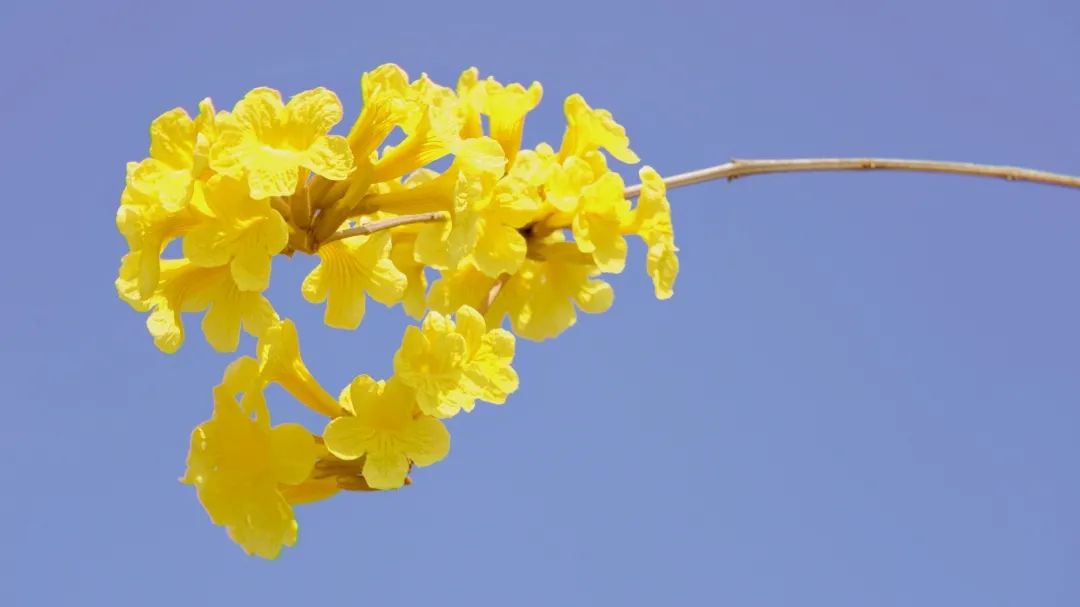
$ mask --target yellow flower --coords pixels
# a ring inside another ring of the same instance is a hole
[[[445,314],[449,314],[461,307],[466,305],[476,309],[484,307],[490,290],[494,282],[492,278],[478,270],[469,260],[452,270],[443,271],[438,279],[433,282],[427,296],[427,306],[432,310]],[[498,325],[498,318],[492,315],[489,310],[486,316],[489,325]]]
[[[540,103],[542,96],[542,88],[539,82],[533,82],[528,89],[516,82],[505,86],[490,77],[486,80],[484,89],[485,103],[484,113],[489,116],[490,136],[500,143],[508,159],[512,162],[520,147],[526,114]]]
[[[419,413],[413,393],[400,380],[377,381],[366,375],[360,375],[341,394],[341,404],[353,414],[337,418],[329,423],[324,432],[325,444],[330,453],[343,460],[354,460],[364,456],[362,475],[370,487],[377,489],[396,489],[404,485],[411,462],[418,466],[428,466],[442,459],[448,454],[450,446],[450,434],[439,420]]]
[[[646,269],[653,282],[656,298],[663,300],[672,297],[674,284],[679,270],[678,248],[675,246],[670,205],[666,197],[666,187],[660,175],[652,167],[645,166],[639,172],[642,188],[637,205],[632,214],[629,224],[629,231],[642,237],[648,247],[646,262]]]
[[[383,64],[371,71],[361,75],[361,87],[363,106],[360,114],[350,131],[348,138],[353,153],[358,163],[363,162],[370,156],[397,125],[407,121],[408,117],[416,112],[416,101],[414,93],[410,87],[407,73],[395,64]]]
[[[611,113],[607,110],[591,108],[580,94],[573,94],[566,98],[564,105],[567,124],[559,154],[560,161],[572,155],[582,156],[593,150],[604,148],[615,158],[625,163],[632,164],[639,162],[639,157],[629,148],[629,141],[624,128],[615,121]]]
[[[601,271],[609,273],[619,273],[624,269],[627,250],[627,245],[622,233],[622,225],[629,219],[630,205],[623,195],[624,184],[620,176],[612,172],[606,172],[597,181],[583,188],[580,204],[573,218],[572,229],[575,241],[579,249],[583,252],[591,254],[597,266]]]
[[[519,269],[527,254],[527,242],[521,230],[538,219],[545,209],[539,187],[542,183],[543,163],[533,151],[525,150],[518,157],[522,162],[515,162],[508,173],[497,182],[490,197],[478,197],[458,211],[454,219],[454,229],[464,236],[464,250],[472,255],[472,259],[478,269],[493,278],[505,274],[513,274]]]
[[[164,261],[159,288],[148,300],[148,305],[152,310],[147,320],[147,327],[157,347],[167,353],[174,353],[184,342],[184,326],[180,314],[206,310],[202,323],[202,330],[211,346],[217,351],[226,352],[236,351],[241,327],[251,335],[258,337],[278,318],[270,303],[261,293],[241,290],[236,286],[227,267],[205,268],[196,266],[186,259]]]
[[[405,139],[399,144],[385,150],[380,158],[373,164],[371,182],[376,183],[397,178],[454,152],[459,144],[463,121],[459,102],[454,92],[447,88],[435,84],[424,74],[410,86],[410,96],[414,104],[404,106],[411,109],[399,125],[406,134]]]
[[[505,158],[497,142],[489,138],[465,140],[459,147],[453,164],[440,176],[411,188],[371,197],[371,204],[376,208],[401,212],[418,212],[418,205],[424,205],[423,210],[444,210],[450,213],[450,221],[424,225],[418,230],[415,246],[415,256],[417,261],[429,266],[441,269],[454,267],[470,253],[476,236],[471,223],[458,217],[466,217],[469,213],[489,200],[505,167]]]
[[[343,413],[336,399],[319,384],[306,366],[300,354],[298,335],[294,323],[287,319],[269,326],[259,339],[256,347],[259,365],[259,376],[263,381],[277,383],[296,399],[313,410],[330,418]]]
[[[343,109],[335,93],[320,87],[292,96],[287,105],[283,104],[279,91],[261,86],[249,92],[236,104],[232,113],[220,117],[217,124],[218,138],[210,149],[210,165],[215,171],[247,182],[252,197],[256,199],[292,195],[303,176],[300,169],[306,169],[331,180],[344,180],[353,168],[353,156],[345,137],[328,134],[329,130],[342,119]]]
[[[489,276],[494,278],[502,274],[516,272],[524,261],[527,253],[527,241],[519,230],[534,220],[542,207],[535,191],[519,180],[509,177],[500,181],[491,198],[459,215],[457,222],[471,237],[467,243],[465,250],[471,253],[476,267]]]
[[[365,312],[365,293],[380,303],[389,306],[401,300],[407,284],[407,278],[390,260],[391,243],[389,231],[384,231],[366,236],[355,236],[323,245],[318,251],[321,263],[303,280],[302,293],[305,299],[312,303],[327,302],[323,320],[329,326],[342,329],[356,329],[360,324]]]
[[[536,256],[544,261],[527,259],[518,273],[509,278],[487,313],[488,323],[497,322],[505,315],[509,315],[514,333],[527,339],[538,341],[555,337],[576,322],[575,306],[587,313],[602,313],[611,307],[614,297],[613,291],[608,283],[592,278],[600,272],[589,260],[580,258],[582,254],[573,243],[564,242],[556,232],[537,245]],[[436,292],[437,282],[432,288],[432,294]]]
[[[127,242],[131,255],[130,263],[137,264],[137,270],[128,270],[135,281],[139,297],[144,300],[152,295],[159,282],[161,252],[171,240],[187,232],[197,223],[199,217],[190,207],[173,212],[166,210],[158,199],[134,187],[132,179],[136,167],[135,163],[128,163],[127,185],[123,191],[116,217],[117,228]]]
[[[268,200],[253,200],[248,196],[246,188],[242,182],[221,175],[211,178],[205,189],[205,205],[211,214],[185,235],[183,242],[183,254],[196,265],[206,267],[229,266],[234,281],[242,291],[263,291],[269,286],[271,258],[286,246],[288,239],[288,227],[281,215],[272,209]]]
[[[462,410],[472,411],[478,398],[496,404],[504,403],[508,395],[518,388],[518,376],[511,366],[514,353],[514,338],[509,332],[498,328],[488,331],[484,318],[471,307],[463,306],[457,310],[456,325],[452,319],[437,312],[431,312],[424,320],[421,328],[411,326],[407,328],[401,345],[394,358],[395,376],[414,390],[418,406],[425,414],[443,418],[452,417]]]
[[[560,163],[556,163],[550,172],[545,184],[545,199],[560,212],[572,216],[579,208],[583,190],[595,181],[596,176],[591,165],[579,156],[570,156]]]
[[[195,192],[195,183],[201,171],[205,169],[205,159],[196,157],[200,131],[213,121],[214,109],[208,98],[200,102],[200,113],[194,121],[183,108],[175,108],[157,117],[150,125],[150,157],[142,161],[134,168],[130,182],[132,186],[150,198],[156,200],[163,210],[170,213],[182,210],[187,206]]]
[[[463,124],[460,137],[467,138],[483,137],[483,131],[481,119],[481,115],[485,102],[484,98],[485,86],[479,79],[479,70],[475,67],[470,67],[461,73],[457,83],[456,92],[461,104],[460,109],[463,119]]]
[[[269,559],[277,558],[282,547],[295,545],[298,527],[291,506],[282,493],[282,488],[303,483],[313,470],[318,451],[314,437],[299,424],[283,424],[271,427],[269,413],[261,399],[249,398],[248,391],[261,392],[261,386],[250,380],[250,368],[254,361],[246,357],[235,362],[226,373],[226,379],[214,391],[214,412],[211,419],[198,426],[192,434],[186,472],[181,481],[195,487],[200,501],[214,523],[226,527],[230,537],[248,553]],[[245,391],[243,405],[237,402],[233,394],[237,391]],[[230,378],[230,374],[242,376]]]
[[[470,307],[463,307],[458,310],[456,318],[458,332],[465,337],[467,357],[465,368],[465,378],[468,390],[481,400],[494,404],[503,404],[511,393],[515,392],[519,386],[518,375],[511,365],[515,354],[515,338],[510,332],[500,328],[488,329],[488,324],[480,313]]]
[[[121,259],[121,264],[118,272],[118,276],[114,283],[118,296],[135,310],[139,312],[146,312],[149,308],[148,298],[142,297],[139,290],[140,253],[134,252],[124,255]]]
[[[390,254],[390,258],[394,265],[406,278],[406,286],[401,299],[402,305],[406,314],[412,318],[419,319],[423,317],[426,305],[427,278],[425,274],[425,266],[415,260],[415,248],[416,236],[415,231],[399,229],[391,232],[392,247]]]
[[[517,177],[531,186],[536,187],[544,186],[549,180],[557,165],[555,152],[547,143],[541,143],[531,150],[520,150],[514,159],[509,173]]]

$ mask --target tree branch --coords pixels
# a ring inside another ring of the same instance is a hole
[[[807,159],[766,159],[744,160],[735,159],[721,165],[671,176],[664,179],[666,186],[670,189],[721,179],[733,180],[745,176],[774,173],[841,171],[878,170],[953,174],[997,178],[1013,181],[1023,181],[1072,188],[1080,188],[1080,177],[1059,174],[1017,167],[957,162],[880,158],[811,158]],[[641,185],[626,187],[624,194],[628,199],[640,195]]]
[[[383,230],[410,224],[446,221],[448,217],[445,212],[438,211],[418,214],[397,216],[364,223],[355,227],[335,233],[321,243],[323,245],[334,241],[359,235],[366,235]]]

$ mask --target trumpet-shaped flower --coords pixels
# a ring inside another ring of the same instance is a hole
[[[628,246],[622,233],[622,226],[629,219],[630,205],[623,195],[624,183],[617,173],[606,172],[598,180],[582,189],[581,202],[573,218],[572,229],[576,244],[581,251],[590,254],[600,270],[609,273],[619,273],[624,269]]]
[[[185,332],[181,314],[206,310],[202,323],[202,330],[213,349],[223,352],[235,351],[238,345],[241,328],[257,338],[278,318],[270,303],[261,293],[240,290],[234,282],[227,267],[205,268],[196,266],[186,259],[163,261],[159,290],[149,298],[148,305],[152,310],[147,320],[147,327],[157,347],[164,352],[173,353],[183,344]]]
[[[385,305],[392,305],[402,299],[408,280],[390,259],[391,241],[389,232],[381,232],[366,236],[356,236],[328,243],[319,249],[320,264],[303,280],[302,293],[305,299],[312,303],[327,302],[323,320],[329,326],[342,329],[356,329],[360,324],[365,312],[365,294]]]
[[[150,125],[150,156],[137,164],[131,177],[131,185],[142,193],[154,200],[167,212],[172,213],[183,210],[191,200],[196,191],[195,185],[200,173],[205,169],[205,158],[197,154],[200,132],[209,132],[205,127],[214,121],[214,109],[209,99],[204,99],[200,104],[200,112],[196,119],[192,119],[183,108],[175,108],[160,115]]]
[[[329,130],[342,119],[343,109],[335,93],[321,87],[296,94],[285,105],[278,91],[263,86],[249,92],[236,104],[232,113],[220,117],[217,122],[218,138],[210,149],[210,165],[215,171],[245,181],[249,186],[251,197],[256,199],[291,195],[296,189],[302,176],[301,169],[307,169],[330,180],[344,180],[353,168],[353,156],[345,137],[328,134]]]
[[[358,163],[365,162],[397,125],[404,123],[416,112],[417,102],[413,91],[410,86],[408,74],[395,64],[383,64],[361,76],[361,88],[363,109],[350,131],[348,138],[353,153]]]
[[[625,163],[632,164],[639,162],[639,157],[629,148],[629,141],[624,128],[615,121],[611,113],[607,110],[591,108],[580,94],[574,94],[567,97],[564,103],[564,110],[567,121],[567,126],[560,149],[560,160],[572,155],[584,156],[589,151],[604,148],[615,158]]]
[[[647,244],[646,270],[653,282],[656,297],[662,300],[670,298],[673,294],[673,286],[679,271],[678,248],[675,247],[670,204],[666,197],[666,187],[660,175],[652,167],[645,166],[639,172],[642,187],[637,204],[629,221],[630,231],[639,235]]]
[[[230,537],[248,553],[269,559],[277,558],[282,547],[294,545],[298,528],[290,503],[282,493],[282,488],[303,483],[313,470],[318,448],[312,435],[299,424],[271,425],[269,413],[261,399],[245,398],[243,403],[254,408],[248,409],[229,393],[237,391],[262,391],[256,381],[243,385],[231,385],[228,371],[225,380],[214,392],[214,412],[211,419],[198,426],[192,434],[186,472],[181,481],[195,487],[200,501],[213,522],[226,528]],[[233,364],[229,370],[235,374],[245,374]]]
[[[128,165],[127,185],[121,196],[121,203],[116,214],[116,224],[119,232],[124,236],[132,255],[131,264],[137,264],[137,270],[129,270],[135,281],[139,298],[145,299],[151,296],[158,285],[160,274],[160,254],[169,241],[184,234],[198,223],[199,215],[188,207],[174,212],[166,210],[159,200],[133,186],[133,174],[136,169],[135,162]]]
[[[570,156],[560,163],[555,164],[545,184],[545,199],[560,212],[572,216],[579,208],[584,189],[595,181],[596,176],[591,165],[579,156]]]
[[[542,97],[542,88],[539,82],[533,82],[528,89],[518,83],[503,85],[489,77],[485,83],[484,94],[485,108],[484,113],[489,116],[490,136],[500,143],[508,159],[512,162],[520,149],[526,114],[538,106]]]
[[[547,177],[550,157],[546,158],[531,150],[526,150],[517,156],[508,173],[496,183],[490,196],[476,196],[458,208],[453,219],[453,225],[447,239],[460,247],[463,255],[470,255],[475,266],[490,277],[516,273],[527,254],[527,243],[522,229],[538,219],[546,210],[540,189]]]
[[[285,319],[272,325],[261,335],[256,347],[259,366],[259,376],[263,381],[278,383],[296,399],[316,412],[332,417],[340,415],[342,411],[336,399],[319,384],[309,370],[301,357],[297,331],[292,320]]]
[[[449,452],[451,437],[441,421],[419,412],[412,391],[402,382],[394,378],[387,381],[377,381],[366,375],[360,375],[341,394],[341,405],[353,414],[333,419],[324,431],[325,446],[335,456],[344,460],[353,460],[364,457],[362,475],[370,487],[377,489],[396,489],[404,485],[411,463],[421,467],[430,465],[444,458]]]
[[[555,337],[576,322],[575,306],[587,313],[602,313],[611,307],[614,297],[613,291],[608,283],[592,278],[599,273],[589,259],[580,259],[582,254],[573,243],[564,242],[556,232],[537,245],[536,256],[544,261],[528,259],[517,274],[510,277],[487,313],[488,322],[496,321],[509,314],[514,333],[524,338],[537,341]],[[431,292],[436,292],[437,282]]]
[[[401,345],[394,358],[395,376],[412,388],[421,411],[426,414],[441,418],[452,417],[462,410],[472,411],[478,398],[498,405],[504,403],[508,394],[518,389],[518,376],[511,366],[514,353],[514,338],[509,332],[498,328],[489,331],[482,315],[471,307],[463,306],[457,310],[456,321],[437,312],[430,312],[420,327],[408,326]]]
[[[118,296],[136,311],[145,313],[149,308],[148,298],[143,298],[139,291],[139,277],[141,253],[135,252],[130,252],[121,258],[121,264],[118,272],[118,276],[114,283]]]
[[[462,117],[462,123],[461,138],[474,138],[483,136],[483,131],[481,119],[481,113],[484,109],[485,103],[485,83],[479,79],[479,70],[475,67],[470,67],[461,73],[457,82],[456,90],[460,105],[460,110]]]
[[[400,126],[406,133],[405,139],[398,145],[388,148],[373,165],[371,181],[375,183],[398,178],[456,151],[460,141],[463,120],[458,99],[450,89],[435,84],[425,74],[409,86],[413,103]]]
[[[288,239],[288,227],[281,215],[272,209],[268,200],[253,200],[248,196],[246,188],[242,182],[221,175],[211,178],[205,188],[205,203],[210,215],[201,221],[184,236],[182,253],[195,264],[206,268],[228,265],[234,281],[242,291],[263,291],[269,286],[271,258],[286,246]]]
[[[428,266],[443,269],[455,267],[471,253],[476,237],[475,224],[469,220],[469,214],[489,203],[505,165],[505,158],[498,143],[488,137],[463,141],[453,164],[443,175],[413,188],[374,197],[372,203],[382,208],[408,208],[412,212],[417,201],[437,204],[435,210],[447,210],[450,214],[450,221],[425,225],[418,230],[415,246],[416,260]]]

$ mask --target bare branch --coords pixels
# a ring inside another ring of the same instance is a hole
[[[667,177],[663,181],[669,189],[722,179],[732,180],[745,176],[774,173],[841,171],[880,170],[954,174],[1005,179],[1011,181],[1023,181],[1072,188],[1080,188],[1080,177],[1059,174],[1017,167],[957,162],[880,158],[811,158],[807,159],[776,159],[734,160],[720,165]],[[640,194],[641,184],[625,188],[624,194],[628,199]]]
[[[364,223],[358,226],[335,233],[326,239],[323,244],[359,235],[366,235],[383,230],[409,224],[447,221],[448,215],[444,212],[439,211],[409,215],[402,215]]]

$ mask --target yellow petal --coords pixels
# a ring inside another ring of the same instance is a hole
[[[338,181],[346,179],[354,167],[354,160],[347,139],[341,136],[326,136],[318,139],[306,149],[305,156],[299,164],[328,179]]]
[[[183,108],[175,108],[160,115],[151,123],[150,132],[151,143],[149,156],[175,169],[186,167],[190,172],[193,163],[193,154],[196,132],[194,122]]]
[[[605,312],[609,309],[613,303],[614,297],[614,292],[611,285],[603,281],[595,280],[583,284],[580,289],[575,295],[575,300],[582,311],[593,314],[597,314]]]
[[[250,248],[245,248],[237,251],[230,264],[231,275],[238,288],[243,291],[250,291],[261,292],[269,286],[271,270],[271,256],[264,251]]]
[[[254,136],[260,139],[277,135],[285,128],[285,107],[278,91],[268,87],[258,87],[248,92],[234,107],[232,117],[239,125],[252,132]]]
[[[673,296],[673,286],[679,270],[679,262],[677,256],[678,249],[670,242],[661,242],[649,247],[647,255],[646,266],[647,272],[653,281],[656,297],[661,300],[666,300]]]
[[[368,453],[363,466],[362,474],[368,485],[374,489],[390,490],[402,487],[409,470],[409,459],[403,454],[391,451],[387,452],[382,451]]]
[[[542,86],[537,82],[533,82],[527,90],[520,84],[513,83],[504,87],[489,78],[486,89],[486,112],[490,118],[491,137],[500,143],[508,159],[513,160],[520,147],[526,114],[540,103],[542,96]]]
[[[365,292],[384,305],[392,305],[402,298],[408,279],[397,269],[389,258],[391,243],[388,231],[367,236],[358,236],[329,243],[320,248],[318,252],[321,262],[305,279],[302,286],[302,293],[306,300],[312,303],[327,302],[324,320],[328,326],[350,330],[358,327],[365,313]]]
[[[348,460],[356,459],[364,455],[372,444],[373,432],[363,421],[355,417],[346,416],[333,419],[327,426],[324,431],[323,437],[326,448],[335,456],[341,459]]]
[[[473,258],[477,269],[494,279],[502,274],[512,274],[516,273],[525,259],[527,251],[527,242],[518,230],[504,225],[495,225],[485,222],[479,231],[473,252]]]
[[[405,439],[407,446],[405,453],[416,465],[422,467],[431,465],[443,459],[448,455],[450,447],[450,435],[443,423],[433,417],[421,416],[413,422]],[[365,466],[365,478],[367,478]]]
[[[609,111],[602,109],[592,109],[580,94],[572,94],[565,100],[564,109],[568,125],[560,151],[560,158],[565,158],[570,155],[583,155],[589,151],[604,147],[616,159],[629,164],[637,163],[640,159],[629,147],[629,141],[624,128],[615,121]]]
[[[249,356],[244,356],[235,360],[226,367],[221,384],[233,396],[238,393],[246,392],[260,388],[259,366],[257,360]]]
[[[288,122],[292,128],[298,131],[305,130],[309,132],[312,140],[326,134],[330,129],[341,121],[343,114],[342,104],[335,93],[323,87],[318,87],[300,93],[292,97],[285,108],[288,115]]]
[[[280,485],[279,491],[285,500],[290,504],[294,505],[312,503],[326,499],[338,493],[339,489],[336,479],[332,478],[310,479],[296,485]]]
[[[278,557],[282,548],[295,545],[298,532],[298,526],[291,507],[276,492],[273,498],[252,502],[245,510],[245,517],[228,527],[228,535],[249,554],[272,560]]]
[[[273,460],[274,474],[279,483],[295,485],[305,480],[310,474],[314,466],[317,452],[317,446],[312,435],[300,424],[286,423],[274,427],[270,433],[270,443]]]

